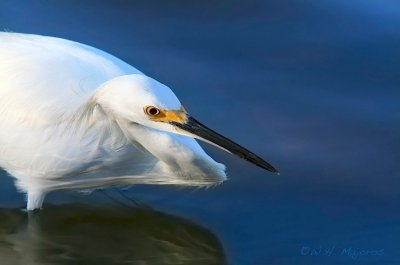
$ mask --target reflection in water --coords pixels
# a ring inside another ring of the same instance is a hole
[[[3,264],[86,264],[206,264],[227,264],[222,247],[215,235],[206,229],[183,219],[148,209],[129,209],[116,206],[104,208],[80,205],[68,205],[53,207],[47,205],[44,210],[33,214],[29,214],[18,209],[0,209],[0,256]]]

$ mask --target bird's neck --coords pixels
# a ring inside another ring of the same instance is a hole
[[[210,157],[204,151],[194,139],[188,137],[154,129],[139,125],[129,125],[129,135],[138,143],[154,156],[162,162],[162,163],[172,174],[179,175],[183,178],[192,180],[193,182],[200,181],[220,182],[226,179],[225,170],[225,166],[216,162]]]

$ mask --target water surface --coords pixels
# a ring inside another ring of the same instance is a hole
[[[184,189],[173,187],[140,186],[129,188],[124,193],[168,215],[179,216],[197,235],[215,250],[213,261],[232,264],[400,264],[400,88],[400,4],[395,0],[315,1],[167,1],[151,0],[147,1],[68,1],[0,2],[0,27],[7,30],[56,36],[79,41],[108,51],[172,88],[189,111],[199,120],[264,157],[282,171],[280,176],[273,175],[211,147],[203,145],[215,159],[227,164],[230,180],[216,188],[205,190]],[[48,223],[49,227],[39,233],[39,241],[35,241],[36,233],[31,234],[24,214],[5,209],[3,227],[12,231],[2,233],[2,238],[21,234],[37,243],[47,239],[51,243],[72,246],[75,241],[90,242],[91,250],[74,252],[74,258],[92,262],[93,252],[100,253],[104,264],[131,263],[138,253],[125,256],[131,246],[138,245],[136,233],[145,241],[169,231],[155,224],[152,233],[146,234],[147,227],[128,224],[128,230],[125,237],[117,221],[113,224],[111,213],[96,210],[91,225],[105,231],[101,239],[91,241],[92,231],[83,229],[85,223],[66,240],[64,234],[58,235],[56,222],[68,219],[62,211],[52,207],[49,213],[39,213],[39,226]],[[85,210],[71,206],[78,200],[99,206],[99,200],[71,192],[60,192],[49,195],[47,202],[55,204],[66,203],[61,209],[72,207],[73,216],[85,218]],[[9,176],[1,174],[0,206],[4,208],[22,207],[23,195],[17,193]],[[49,262],[35,246],[28,248],[16,240],[16,248],[30,250],[37,264]],[[116,205],[132,203],[115,190],[107,190]],[[22,252],[8,252],[5,246],[1,255],[16,256]],[[160,254],[141,245],[139,252]],[[357,252],[370,251],[368,255],[351,255],[349,248]],[[117,240],[124,247],[119,252],[112,247]],[[127,210],[116,214],[115,220],[131,213]],[[175,216],[169,222],[181,228]],[[112,241],[112,230],[120,238]],[[125,220],[135,222],[133,214]],[[102,201],[109,203],[111,199],[103,196]],[[329,250],[325,252],[310,252],[318,249]],[[61,226],[68,233],[69,226]],[[180,239],[168,237],[167,241]],[[14,228],[21,221],[22,227]]]

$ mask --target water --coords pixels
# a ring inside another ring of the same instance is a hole
[[[226,264],[224,253],[220,243],[213,233],[201,227],[186,220],[148,209],[133,209],[118,207],[113,205],[98,207],[69,204],[67,205],[53,207],[49,205],[39,214],[32,215],[13,209],[0,211],[0,223],[2,228],[0,232],[0,252],[3,264],[124,264]]]
[[[15,191],[10,177],[2,174],[0,189],[1,223],[0,232],[0,256],[22,264],[60,264],[72,262],[76,264],[133,264],[393,264],[400,264],[400,135],[400,4],[395,0],[315,1],[150,1],[125,2],[75,1],[36,2],[0,1],[0,27],[7,30],[63,37],[92,45],[112,53],[173,88],[185,106],[197,119],[263,156],[281,171],[281,176],[275,176],[209,146],[203,145],[211,155],[228,166],[230,181],[210,190],[183,189],[175,187],[137,186],[121,192],[109,190],[86,196],[73,192],[56,192],[45,200],[51,205],[34,217],[10,208],[23,207],[23,196]],[[125,195],[157,210],[132,210],[132,202]]]

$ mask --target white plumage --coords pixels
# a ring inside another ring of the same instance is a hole
[[[16,178],[17,187],[28,194],[27,210],[41,207],[45,194],[54,190],[71,188],[82,189],[95,188],[110,185],[122,185],[139,183],[154,184],[209,185],[221,182],[226,179],[225,166],[216,162],[206,154],[193,137],[211,142],[256,164],[247,155],[252,153],[245,149],[238,151],[229,148],[234,143],[215,133],[199,123],[189,125],[189,117],[172,91],[164,85],[152,79],[126,63],[102,51],[79,43],[57,38],[33,35],[0,32],[0,166]],[[197,133],[198,129],[209,134]],[[242,148],[236,144],[233,148]]]

